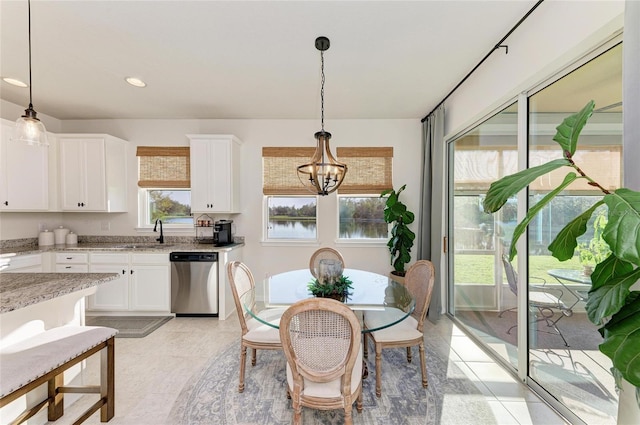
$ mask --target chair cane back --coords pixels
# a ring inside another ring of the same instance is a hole
[[[345,409],[345,424],[352,424],[352,405],[355,401],[357,412],[362,412],[362,368],[361,329],[359,321],[351,309],[339,301],[325,298],[310,298],[296,303],[286,310],[280,321],[280,335],[287,360],[287,377],[288,391],[291,396],[294,413],[294,424],[301,424],[302,406],[322,410]]]
[[[319,274],[319,267],[320,261],[326,259],[337,260],[341,262],[343,270],[346,266],[345,265],[344,259],[340,252],[332,248],[327,247],[323,247],[315,251],[312,255],[310,259],[309,267],[312,274],[314,278],[318,278]]]

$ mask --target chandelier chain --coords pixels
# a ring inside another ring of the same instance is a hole
[[[325,81],[324,66],[324,58],[323,51],[321,51],[321,93],[320,91],[321,97],[321,130],[324,134],[324,85]]]

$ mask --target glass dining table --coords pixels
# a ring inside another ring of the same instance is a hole
[[[375,316],[384,320],[376,320],[376,328],[362,329],[363,333],[379,330],[396,324],[407,318],[413,311],[415,307],[415,299],[405,286],[393,280],[386,276],[371,272],[354,269],[344,269],[343,274],[353,282],[351,294],[344,302],[362,319],[367,311],[384,312]],[[240,298],[244,310],[261,323],[275,328],[279,328],[279,320],[283,311],[291,305],[298,301],[313,297],[306,286],[313,278],[309,269],[300,269],[277,274],[267,277],[264,281],[264,291],[254,288],[244,293]]]

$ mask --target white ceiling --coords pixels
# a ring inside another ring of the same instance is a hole
[[[325,54],[325,118],[423,118],[463,78],[536,2],[532,0],[488,1],[222,1],[94,1],[32,0],[33,100],[35,111],[61,119],[158,118],[203,118],[307,119],[320,117],[320,55],[313,42],[321,34],[331,39],[331,47]],[[28,81],[27,0],[0,0],[0,75]],[[28,90],[1,82],[0,98],[19,105],[28,106]],[[147,88],[135,88],[123,82],[126,76],[136,76],[147,82]]]

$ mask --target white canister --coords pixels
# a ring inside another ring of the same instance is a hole
[[[53,246],[55,242],[55,240],[54,233],[49,231],[50,230],[45,230],[39,233],[38,241],[38,245],[41,246]]]
[[[77,245],[78,243],[78,239],[77,234],[73,233],[74,232],[70,232],[66,235],[66,239],[65,239],[67,247],[68,246]]]
[[[55,244],[58,245],[64,245],[66,241],[66,236],[70,231],[69,229],[65,228],[62,226],[58,227],[60,228],[54,229],[55,240]]]

